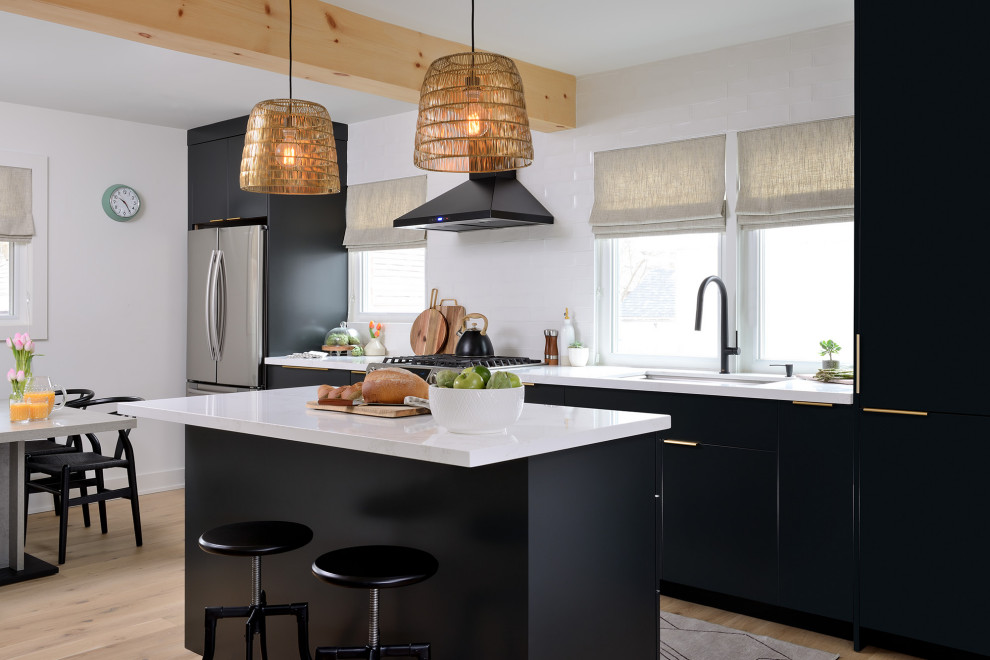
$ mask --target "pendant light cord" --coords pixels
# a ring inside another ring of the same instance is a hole
[[[289,99],[292,100],[292,43],[293,23],[292,0],[289,0]]]
[[[471,49],[473,54],[475,51],[475,4],[474,0],[471,0]]]

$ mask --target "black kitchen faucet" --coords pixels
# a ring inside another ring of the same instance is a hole
[[[730,373],[728,367],[728,355],[736,355],[740,353],[738,346],[738,331],[735,332],[735,347],[729,347],[727,338],[728,330],[727,293],[724,283],[719,277],[714,275],[706,278],[701,284],[698,292],[696,314],[695,331],[701,331],[701,325],[704,294],[708,284],[712,282],[716,283],[720,294],[720,373],[725,374]]]

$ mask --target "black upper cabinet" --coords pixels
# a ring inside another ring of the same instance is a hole
[[[868,407],[990,415],[979,355],[958,354],[960,349],[977,350],[987,342],[983,318],[986,297],[981,273],[990,240],[990,224],[980,217],[986,178],[968,128],[982,122],[981,108],[963,100],[972,71],[957,64],[982,55],[981,21],[960,20],[960,13],[950,11],[928,12],[923,18],[905,11],[895,15],[875,3],[856,2],[856,213],[858,236],[857,264],[859,287],[857,332],[860,337],[860,404]],[[952,41],[935,48],[912,48],[910,35],[920,29]],[[896,66],[890,58],[891,45],[900,43]],[[924,94],[906,94],[924,80]],[[887,34],[892,40],[875,38]]]
[[[189,210],[188,223],[190,228],[195,224],[227,218],[227,139],[221,139],[188,146]]]
[[[780,604],[787,608],[849,622],[854,619],[854,505],[854,441],[855,409],[850,406],[813,406],[783,402],[779,404],[779,502]]]
[[[990,637],[986,636],[990,579],[987,563],[990,534],[986,512],[990,499],[990,482],[985,475],[990,459],[990,417],[930,414],[926,417],[863,412],[860,423],[861,480],[860,507],[861,623],[862,627],[990,656]]]

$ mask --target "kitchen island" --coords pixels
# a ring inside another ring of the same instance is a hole
[[[263,581],[270,602],[310,602],[311,645],[363,644],[366,636],[366,592],[328,587],[311,575],[310,564],[320,554],[341,546],[382,543],[417,546],[437,556],[441,570],[427,582],[382,594],[382,641],[431,641],[436,658],[494,658],[656,657],[658,628],[657,593],[657,433],[670,427],[670,416],[526,404],[521,419],[504,434],[462,435],[447,433],[428,415],[387,420],[304,408],[316,393],[309,387],[120,404],[125,414],[186,424],[186,647],[202,652],[203,608],[208,605],[244,605],[249,599],[249,562],[202,553],[195,542],[202,532],[214,526],[248,519],[286,519],[308,524],[314,531],[314,542],[295,552],[265,558]],[[221,622],[217,658],[243,657],[242,624]],[[269,625],[270,648],[294,648],[293,622],[272,620]]]

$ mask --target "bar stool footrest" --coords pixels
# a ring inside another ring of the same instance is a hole
[[[417,643],[413,644],[403,644],[381,645],[377,647],[364,646],[360,647],[317,647],[314,660],[341,660],[359,658],[367,660],[377,660],[384,657],[399,657],[416,658],[420,660],[430,660],[431,654],[431,645],[427,643]]]

